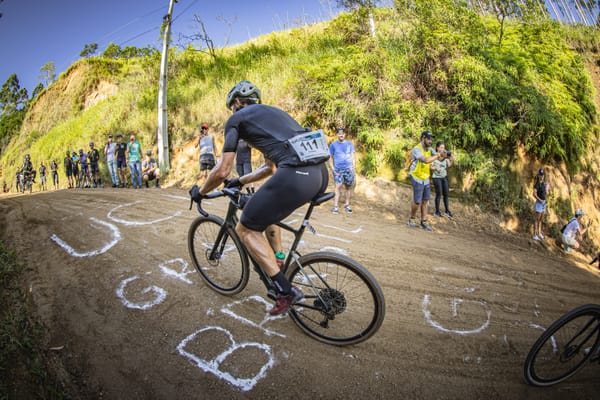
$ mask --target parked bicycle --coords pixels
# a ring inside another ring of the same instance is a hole
[[[594,304],[587,304],[579,307],[565,314],[551,325],[538,339],[532,347],[526,359],[524,369],[525,379],[529,384],[537,386],[548,386],[556,384],[572,376],[582,368],[588,362],[600,361],[600,305]]]
[[[303,292],[305,298],[291,307],[289,314],[293,321],[308,335],[322,342],[335,345],[350,345],[365,341],[376,333],[384,320],[385,304],[382,290],[373,275],[357,262],[341,254],[323,251],[300,255],[297,248],[306,229],[315,232],[309,221],[314,208],[334,197],[334,193],[326,193],[310,202],[300,227],[296,229],[283,222],[276,224],[295,236],[282,270],[291,283]],[[249,260],[266,288],[268,297],[275,300],[277,296],[273,282],[250,255],[234,229],[238,221],[237,212],[241,210],[251,194],[244,194],[238,189],[225,189],[205,195],[206,200],[225,196],[229,198],[227,213],[224,219],[216,215],[211,215],[202,209],[201,203],[196,204],[200,215],[193,221],[188,231],[188,248],[193,264],[206,284],[212,289],[224,295],[234,295],[242,291],[249,281]]]

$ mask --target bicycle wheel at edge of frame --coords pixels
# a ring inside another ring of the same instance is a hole
[[[234,247],[236,252],[240,258],[240,273],[239,278],[234,278],[234,283],[228,286],[224,286],[214,280],[201,266],[196,254],[194,240],[198,229],[203,223],[208,223],[217,225],[214,237],[208,238],[212,241],[216,240],[216,236],[224,223],[223,219],[215,215],[210,215],[206,217],[202,216],[197,217],[192,223],[188,231],[188,250],[192,261],[196,269],[205,283],[213,290],[219,293],[230,296],[241,292],[247,285],[249,278],[249,261],[242,244],[238,236],[231,227],[226,227],[228,239],[232,241]]]
[[[541,335],[532,346],[526,358],[524,365],[524,376],[527,383],[534,386],[545,387],[554,385],[563,381],[572,376],[584,366],[586,362],[597,350],[600,345],[600,329],[598,332],[591,351],[586,355],[582,359],[575,367],[555,379],[540,380],[536,375],[534,368],[535,360],[545,343],[549,340],[564,326],[573,320],[587,314],[597,314],[597,317],[600,321],[600,305],[594,304],[587,304],[578,307],[564,314],[557,320],[550,325]]]
[[[324,343],[340,346],[344,346],[356,344],[364,341],[370,338],[378,331],[382,324],[385,316],[385,301],[382,289],[377,281],[369,271],[356,261],[346,256],[337,253],[327,252],[317,252],[300,256],[299,261],[310,274],[309,264],[323,262],[333,263],[346,269],[358,276],[371,294],[373,298],[373,315],[367,327],[361,331],[350,336],[337,338],[320,333],[306,324],[297,309],[302,307],[302,301],[295,305],[290,311],[290,315],[292,319],[306,334],[315,339]],[[288,279],[293,283],[293,279],[300,271],[295,262],[291,264],[287,274]]]

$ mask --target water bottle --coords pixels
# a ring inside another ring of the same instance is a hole
[[[275,254],[277,265],[278,265],[280,270],[284,268],[283,267],[285,262],[285,254],[282,252],[279,251],[275,253]]]

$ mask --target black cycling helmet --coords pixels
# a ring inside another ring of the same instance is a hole
[[[239,81],[227,94],[226,103],[227,108],[231,108],[231,106],[235,98],[244,98],[253,99],[260,104],[261,100],[261,92],[259,88],[247,80]]]

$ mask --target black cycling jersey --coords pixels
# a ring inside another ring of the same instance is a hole
[[[88,152],[88,157],[91,163],[92,162],[98,162],[100,158],[100,154],[98,149],[93,149]]]
[[[251,104],[234,113],[227,121],[225,127],[225,140],[223,152],[235,152],[237,148],[239,139],[243,139],[254,148],[258,150],[268,159],[275,163],[278,168],[288,166],[295,167],[309,164],[302,162],[286,140],[307,131],[288,114],[281,109],[261,104]]]
[[[125,156],[127,148],[127,144],[122,142],[116,144],[116,149],[117,157],[120,158],[125,158]]]

